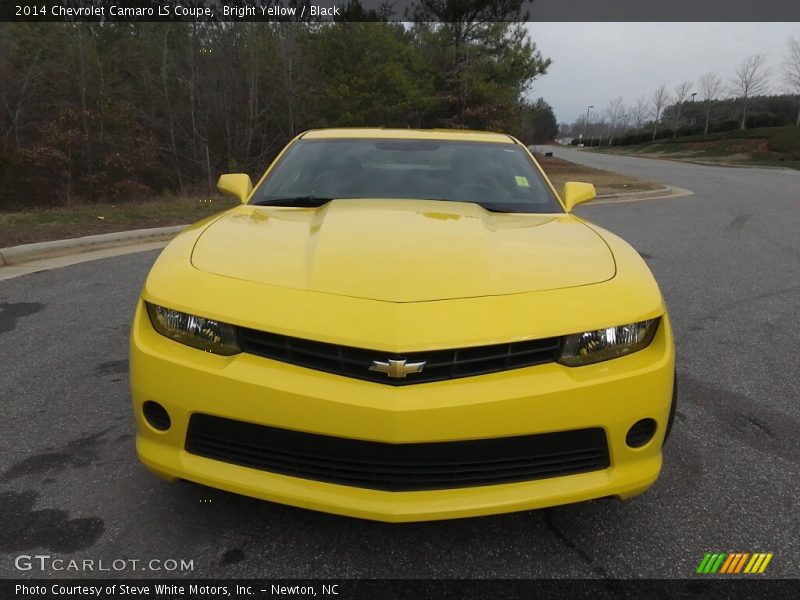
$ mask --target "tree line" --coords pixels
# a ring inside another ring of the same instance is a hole
[[[301,23],[36,23],[0,23],[0,209],[35,205],[62,205],[97,200],[134,200],[155,195],[210,193],[220,172],[260,174],[284,144],[303,129],[334,126],[449,127],[505,131],[536,142],[555,135],[557,125],[551,109],[544,101],[526,101],[532,82],[547,71],[551,61],[541,55],[522,24],[488,19],[477,13],[470,19],[436,24],[432,18],[409,25],[387,22]],[[520,2],[508,1],[506,10],[519,9]]]
[[[590,110],[571,124],[561,124],[559,133],[561,137],[587,138],[586,144],[611,145],[618,143],[640,143],[661,138],[714,133],[720,131],[761,127],[794,125],[800,127],[800,40],[793,37],[787,41],[787,51],[781,64],[778,87],[774,82],[774,74],[767,65],[766,54],[754,54],[743,59],[727,82],[714,72],[706,72],[696,81],[684,81],[671,89],[662,83],[649,97],[641,96],[628,106],[621,97],[612,100],[606,108],[592,115]]]

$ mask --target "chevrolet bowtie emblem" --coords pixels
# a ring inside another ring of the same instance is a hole
[[[395,378],[405,378],[407,374],[413,373],[417,373],[422,371],[426,363],[425,361],[415,362],[407,362],[405,359],[399,360],[388,359],[386,362],[374,360],[369,368],[370,371],[385,373],[390,377]]]

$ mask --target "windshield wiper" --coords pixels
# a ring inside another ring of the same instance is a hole
[[[261,206],[280,206],[303,207],[319,207],[335,198],[319,197],[312,195],[303,196],[280,198],[269,198],[253,202],[250,204]]]
[[[497,203],[499,204],[485,203],[478,203],[481,207],[490,212],[497,213],[514,213],[525,212],[518,209],[509,208],[509,204],[505,204]]]
[[[250,203],[253,205],[262,206],[310,207],[319,207],[335,199],[330,197],[319,197],[312,195],[280,198],[267,198]],[[486,210],[495,213],[508,213],[525,212],[511,207],[508,203],[477,203]],[[427,198],[428,200],[447,201],[454,202],[452,199]]]

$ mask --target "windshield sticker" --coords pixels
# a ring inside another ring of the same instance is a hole
[[[527,178],[523,176],[517,176],[515,177],[517,185],[517,186],[522,187],[530,187],[529,183]]]

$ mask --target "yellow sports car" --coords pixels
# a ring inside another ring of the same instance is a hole
[[[436,130],[334,129],[302,133],[284,149],[254,188],[245,174],[222,175],[219,189],[240,199],[242,205],[185,229],[161,253],[146,280],[131,328],[130,368],[138,456],[151,471],[168,480],[182,479],[262,499],[322,511],[385,521],[414,521],[463,517],[539,508],[601,497],[629,498],[648,489],[660,474],[663,445],[674,416],[674,344],[664,301],[648,267],[634,249],[618,237],[572,214],[573,207],[594,197],[593,185],[568,182],[558,196],[527,148],[510,136],[492,133]]]

